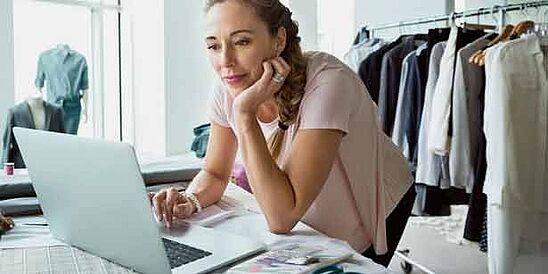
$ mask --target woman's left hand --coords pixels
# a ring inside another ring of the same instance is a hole
[[[291,70],[290,66],[280,56],[262,63],[264,71],[260,79],[251,86],[239,94],[234,101],[234,107],[236,112],[255,115],[260,105],[273,97],[276,92],[280,90],[286,78],[289,74]],[[276,74],[280,74],[277,77]]]

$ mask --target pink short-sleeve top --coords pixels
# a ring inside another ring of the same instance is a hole
[[[316,52],[309,52],[305,93],[300,106],[297,122],[289,127],[286,133],[278,163],[283,163],[292,148],[291,142],[299,130],[312,129],[333,129],[343,131],[344,135],[330,173],[321,191],[303,217],[302,221],[328,236],[347,241],[356,251],[361,252],[373,245],[377,254],[383,254],[387,251],[385,219],[413,183],[406,159],[379,127],[377,117],[377,108],[359,77],[348,67],[335,57],[326,53]],[[232,105],[233,97],[221,84],[216,90],[210,109],[210,119],[218,125],[236,130]],[[267,139],[277,126],[277,120],[270,123],[259,123]]]

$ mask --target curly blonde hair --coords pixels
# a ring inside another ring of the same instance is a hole
[[[298,25],[292,18],[292,12],[278,0],[237,0],[253,9],[258,16],[268,27],[272,36],[275,36],[280,28],[284,27],[286,31],[286,46],[280,55],[288,64],[291,68],[291,71],[280,90],[275,95],[275,100],[279,109],[280,122],[278,127],[268,140],[268,147],[273,158],[277,159],[281,151],[281,147],[288,127],[296,122],[300,105],[303,98],[306,81],[307,60],[302,51],[300,44],[301,39],[298,35]],[[229,0],[207,0],[205,8],[207,12],[215,5]]]

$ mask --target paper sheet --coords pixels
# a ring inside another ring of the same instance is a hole
[[[36,224],[45,224],[46,222],[45,218],[32,216],[34,217],[19,217],[15,219],[15,227],[0,238],[0,249],[9,248],[39,247],[50,246],[62,246],[66,244],[54,238],[50,233],[48,226],[38,225]]]
[[[187,223],[192,224],[203,226],[210,226],[220,222],[229,218],[243,213],[237,210],[225,210],[220,207],[216,205],[212,205],[205,208],[200,212],[193,215],[189,218],[182,220]]]
[[[203,226],[212,226],[222,221],[232,217],[239,216],[251,213],[260,213],[258,207],[247,205],[233,198],[227,196],[223,196],[221,200],[215,204],[205,208],[200,212],[193,215],[189,218],[183,220],[183,222]]]

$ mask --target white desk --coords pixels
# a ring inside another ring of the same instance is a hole
[[[317,231],[300,222],[289,235],[277,235],[269,232],[263,215],[261,215],[257,204],[252,195],[246,192],[233,184],[229,184],[223,201],[245,208],[245,213],[218,222],[210,226],[221,231],[228,232],[260,240],[267,244],[271,244],[281,240],[289,240],[308,241],[316,243],[320,242],[340,246],[342,242],[333,240]],[[60,245],[64,244],[52,238],[46,226],[16,226],[15,228],[4,235],[0,241],[0,248],[19,247],[31,245],[37,246]],[[384,267],[373,262],[357,253],[353,257],[341,264],[345,271],[353,271],[368,274],[375,274],[388,273]],[[15,219],[16,222],[25,222],[40,221],[40,217],[24,217]],[[2,257],[3,252],[0,252],[0,262],[3,258]],[[348,245],[344,244],[350,251],[351,249]],[[222,269],[216,272],[223,272]]]

